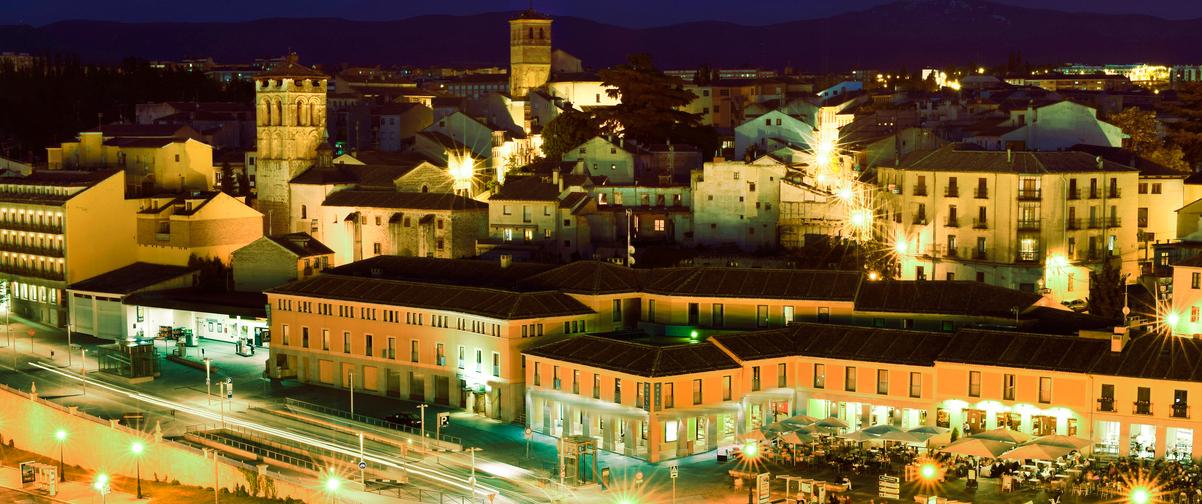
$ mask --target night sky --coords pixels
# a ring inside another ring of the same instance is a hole
[[[233,21],[275,17],[338,17],[363,20],[398,19],[427,14],[467,14],[524,9],[528,0],[201,0],[197,1],[151,0],[0,0],[0,24],[19,23],[39,25],[70,19],[85,19],[131,21]],[[635,27],[654,26],[701,20],[722,20],[751,25],[769,24],[780,21],[823,17],[886,3],[891,0],[534,0],[535,8],[552,14],[576,16],[613,24]],[[1004,4],[1069,11],[1146,14],[1173,19],[1202,18],[1202,0],[996,0]]]

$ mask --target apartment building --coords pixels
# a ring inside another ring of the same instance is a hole
[[[205,191],[214,187],[216,175],[211,146],[199,140],[199,133],[187,126],[171,125],[122,125],[118,124],[80,133],[76,141],[62,142],[59,146],[46,148],[48,168],[52,170],[102,170],[115,168],[125,170],[126,193],[130,195],[154,195],[166,192]]]
[[[68,322],[65,288],[69,285],[130,264],[135,261],[137,238],[135,223],[137,200],[125,200],[125,172],[117,169],[95,171],[35,170],[29,176],[5,178],[0,184],[0,275],[7,286],[11,310],[22,317],[53,326],[64,327]]]
[[[150,198],[136,201],[140,207],[136,217],[138,261],[156,264],[187,265],[190,257],[215,258],[228,265],[233,252],[263,236],[263,215],[240,199],[221,192],[200,192],[187,195]]]
[[[1133,168],[1079,152],[1037,152],[983,151],[965,144],[952,144],[933,151],[919,152],[905,158],[899,166],[881,166],[876,177],[893,224],[884,237],[895,245],[902,279],[970,279],[1022,290],[1049,289],[1057,300],[1081,299],[1088,295],[1088,271],[1099,267],[1102,260],[1121,259],[1124,272],[1135,273],[1137,246],[1138,172]]]
[[[1096,454],[1187,459],[1202,455],[1202,443],[1195,443],[1189,396],[1202,392],[1196,374],[1171,372],[1149,364],[1162,358],[1162,346],[1179,344],[1150,334],[1129,339],[1123,333],[1074,336],[1061,336],[968,329],[947,333],[801,323],[784,328],[714,336],[700,343],[662,345],[589,336],[526,350],[529,427],[551,435],[581,435],[593,437],[601,448],[654,462],[709,451],[753,430],[794,415],[833,416],[847,422],[849,431],[881,424],[907,428],[936,424],[964,435],[997,428],[1008,428],[1035,436],[1057,434],[1091,439]],[[1202,346],[1188,339],[1170,361],[1184,365]]]
[[[703,170],[693,172],[692,186],[694,230],[696,243],[704,245],[733,244],[745,251],[774,248],[778,244],[777,232],[780,210],[781,184],[787,169],[783,164],[766,158],[760,163],[737,163],[718,161],[705,164]]]

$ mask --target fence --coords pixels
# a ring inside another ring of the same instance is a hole
[[[412,435],[420,438],[422,435],[421,430],[390,422],[377,418],[354,413],[289,398],[285,398],[285,406],[291,408],[297,408],[334,416]],[[462,447],[462,440],[457,437],[444,434],[436,435],[431,433],[437,418],[429,418],[426,431],[425,437],[452,444]]]

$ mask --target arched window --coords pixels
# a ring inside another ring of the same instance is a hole
[[[543,28],[539,28],[538,31],[538,39],[542,40],[544,37],[544,32]]]
[[[307,219],[307,206],[303,204],[302,203],[300,210],[301,215],[301,219]]]
[[[424,193],[428,193],[429,189],[427,185],[423,185],[421,189],[421,192]]]
[[[271,105],[270,101],[265,99],[264,102],[265,116],[265,120],[261,123],[264,125],[271,125]]]
[[[303,105],[299,99],[296,103],[296,115],[293,123],[297,126],[303,126],[305,125],[303,116],[302,115]]]
[[[319,124],[318,116],[316,112],[316,108],[315,103],[310,102],[309,107],[309,111],[308,115],[310,124],[315,126]]]
[[[534,37],[534,30],[532,27],[528,29],[528,39],[533,39]]]
[[[279,126],[283,125],[283,116],[282,103],[279,99],[275,101],[276,114],[275,121],[275,125]]]

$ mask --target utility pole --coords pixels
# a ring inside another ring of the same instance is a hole
[[[358,433],[359,447],[359,454],[360,456],[359,465],[361,476],[361,483],[366,487],[365,471],[366,467],[365,459],[364,454],[364,434],[361,432]]]
[[[211,408],[211,359],[206,357],[204,360],[206,375],[206,393],[208,404]]]
[[[417,406],[421,411],[420,429],[420,433],[424,449],[429,447],[426,442],[425,429],[425,411],[428,405],[424,403]]]
[[[348,378],[350,394],[350,412],[353,420],[354,414],[354,375],[353,371],[348,371]]]

